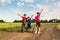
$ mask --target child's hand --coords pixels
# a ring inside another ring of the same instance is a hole
[[[18,13],[17,15],[19,15]]]
[[[40,9],[43,11],[45,9]]]
[[[32,14],[31,19],[33,16]]]
[[[16,15],[20,15],[18,16],[23,17],[19,14]]]
[[[41,12],[45,9],[41,9],[40,13],[43,13]]]
[[[33,18],[33,15],[32,16]]]

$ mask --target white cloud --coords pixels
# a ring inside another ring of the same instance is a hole
[[[38,8],[39,12],[41,9],[44,9],[43,13],[44,11],[44,13],[48,11],[49,7],[50,6],[40,4],[36,4],[36,6],[34,7]]]
[[[57,18],[55,19],[60,19],[60,2],[56,2],[56,3],[53,4],[55,5],[51,5],[50,4],[49,9],[47,12],[49,13],[45,14],[47,16],[44,16],[48,19],[52,19]]]
[[[34,2],[34,0],[19,0],[22,2]]]
[[[45,0],[45,2],[49,2],[52,1],[50,2],[58,1],[56,0]]]
[[[57,18],[60,18],[60,2],[55,3],[52,7],[52,11],[50,13],[54,15],[51,15]]]
[[[18,6],[22,6],[26,3],[33,3],[35,1],[33,0],[19,0],[17,4]],[[29,6],[31,6],[30,4]],[[27,4],[27,6],[28,6],[28,5]]]
[[[58,3],[54,3],[54,6],[58,8],[60,8],[60,2],[56,2]]]
[[[14,0],[0,0],[0,2],[2,5],[9,4]]]
[[[5,12],[0,12],[1,13],[0,16],[0,20],[3,20],[7,22],[13,22],[15,20],[21,20],[21,17],[17,15],[18,13],[22,15],[23,15],[21,9],[13,8],[13,7],[8,10],[10,11],[6,10]],[[4,14],[3,15],[3,13],[4,13]]]
[[[40,4],[35,5],[38,7],[36,8],[44,8],[44,6]]]
[[[17,5],[19,6],[23,6],[24,4],[25,3],[18,2]]]

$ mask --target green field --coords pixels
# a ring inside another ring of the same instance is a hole
[[[21,30],[21,28],[22,24],[20,23],[0,23],[0,31],[16,31]],[[46,26],[52,25],[56,25],[56,27],[59,31],[60,29],[60,23],[42,23],[40,24],[44,26],[48,25]],[[32,23],[32,27],[34,24],[35,23]]]
[[[56,28],[60,31],[60,24],[58,24]]]
[[[20,24],[22,23],[0,23],[0,30],[5,31],[13,31],[20,30],[22,25]]]

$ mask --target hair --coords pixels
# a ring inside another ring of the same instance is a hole
[[[26,17],[29,18],[31,17]]]
[[[26,16],[26,14],[23,15]]]
[[[38,12],[36,13],[40,15],[40,13]]]

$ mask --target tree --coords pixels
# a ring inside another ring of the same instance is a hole
[[[21,20],[17,20],[13,21],[15,23],[16,21],[16,23],[21,22],[23,21]]]
[[[60,20],[57,20],[57,23],[60,23]]]
[[[6,21],[0,20],[0,23],[4,23]]]
[[[57,19],[53,19],[49,20],[49,22],[56,23],[57,21]]]
[[[41,20],[42,23],[48,23],[48,21],[46,20]]]

